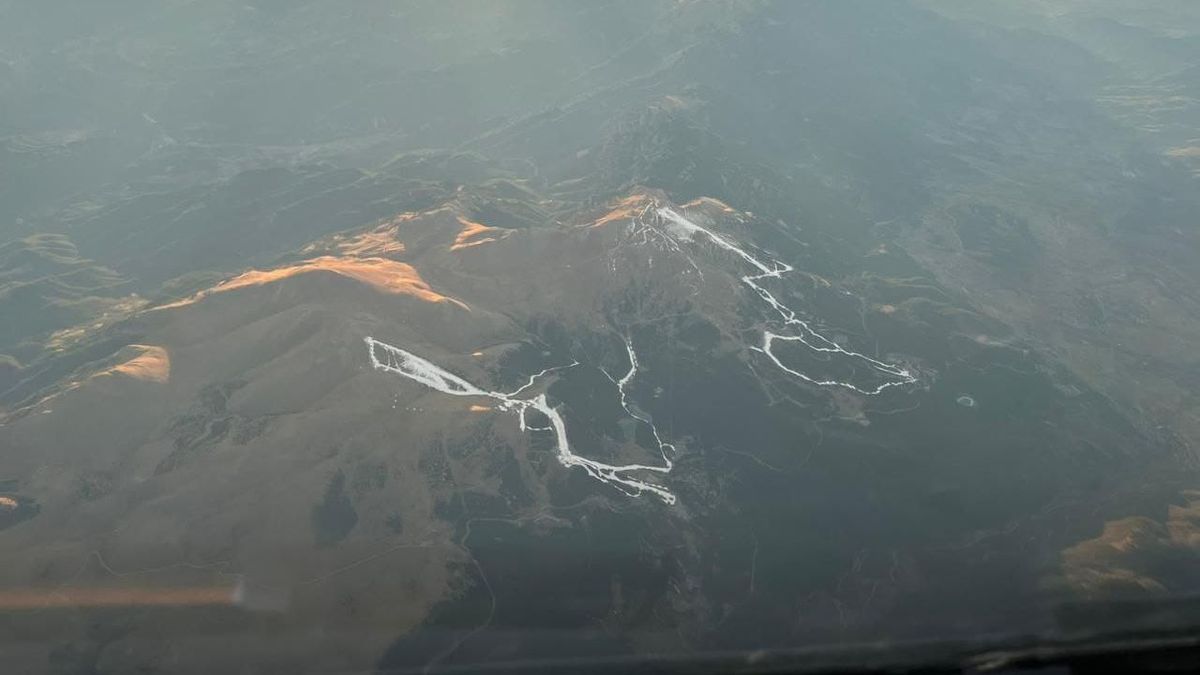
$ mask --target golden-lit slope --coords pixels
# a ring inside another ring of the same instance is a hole
[[[430,302],[442,302],[455,304],[465,309],[469,309],[465,303],[434,291],[411,265],[390,259],[378,257],[361,258],[349,257],[321,256],[295,264],[267,270],[251,270],[191,297],[159,308],[164,309],[186,306],[211,295],[253,286],[261,286],[300,275],[316,273],[329,273],[356,280],[381,292],[409,295]]]
[[[636,216],[652,202],[646,195],[639,193],[624,198],[618,201],[612,206],[611,210],[591,223],[591,227],[600,227],[607,224],[626,221]]]
[[[508,235],[511,231],[484,225],[480,223],[471,221],[459,215],[458,221],[462,226],[450,250],[459,250],[469,248],[496,241]]]
[[[1107,522],[1099,536],[1079,543],[1062,552],[1063,575],[1071,587],[1085,595],[1105,596],[1114,593],[1136,593],[1195,590],[1194,571],[1200,563],[1200,491],[1186,491],[1183,496],[1188,500],[1186,505],[1169,505],[1166,520],[1161,522],[1144,516],[1129,517]]]
[[[164,347],[134,344],[128,348],[136,353],[132,358],[108,369],[97,373],[96,376],[117,375],[127,376],[136,380],[159,383],[166,383],[170,380],[171,362],[169,354]]]

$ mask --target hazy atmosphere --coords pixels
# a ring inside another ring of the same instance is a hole
[[[0,0],[0,654],[11,673],[402,673],[619,664],[612,672],[637,672],[636,664],[805,653],[809,665],[891,659],[916,645],[942,659],[1033,640],[1200,627],[1200,4],[1189,0],[154,0]]]

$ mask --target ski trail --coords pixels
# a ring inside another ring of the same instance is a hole
[[[783,371],[817,386],[839,386],[866,395],[876,395],[889,388],[917,382],[911,370],[845,348],[822,335],[758,282],[770,278],[778,279],[795,268],[778,260],[764,263],[725,237],[693,222],[672,208],[653,205],[635,216],[633,232],[646,244],[652,235],[674,252],[686,256],[695,272],[702,278],[703,272],[682,249],[676,236],[689,240],[699,233],[717,246],[737,256],[758,272],[739,278],[777,313],[785,325],[792,328],[796,334],[781,334],[764,329],[762,346],[751,348],[763,353]],[[496,401],[496,409],[516,413],[521,431],[554,433],[555,455],[562,466],[583,468],[589,476],[632,496],[650,493],[669,505],[676,502],[676,496],[662,485],[634,477],[633,473],[648,472],[665,475],[672,470],[675,445],[663,441],[656,426],[648,416],[638,411],[629,400],[627,388],[639,372],[638,357],[628,337],[625,342],[630,367],[619,380],[600,369],[617,386],[621,406],[629,416],[649,426],[663,462],[661,466],[638,464],[612,465],[577,455],[571,449],[563,417],[548,401],[544,393],[530,398],[517,398],[547,374],[576,366],[579,362],[547,368],[531,376],[525,384],[510,393],[485,390],[421,357],[368,336],[364,340],[368,346],[371,365],[376,370],[399,375],[446,394],[467,397],[484,397]],[[772,347],[777,342],[799,342],[814,351],[859,360],[875,371],[893,379],[871,389],[838,380],[819,380],[787,366],[774,354]],[[550,422],[549,426],[530,426],[527,419],[528,410],[540,412]],[[667,224],[676,232],[664,232],[646,225],[647,215]]]
[[[668,448],[673,456],[675,449],[674,445],[663,441],[654,423],[645,416],[631,408],[628,400],[626,388],[638,372],[638,361],[631,342],[627,337],[625,344],[630,362],[630,369],[620,380],[613,380],[618,388],[621,406],[629,416],[647,425],[651,430],[659,452],[664,462],[663,472],[669,472],[674,465],[668,454]],[[601,370],[612,381],[611,376],[605,371]]]
[[[798,316],[796,312],[781,302],[769,291],[756,282],[769,278],[781,278],[783,274],[794,271],[793,266],[775,260],[769,265],[759,260],[726,238],[693,222],[671,207],[655,207],[654,214],[674,227],[682,237],[690,240],[697,234],[702,234],[718,247],[733,253],[760,272],[757,274],[742,276],[741,280],[751,288],[778,313],[785,325],[795,328],[798,334],[786,335],[764,330],[762,346],[752,348],[763,353],[783,371],[817,386],[840,386],[865,395],[876,395],[889,388],[913,383],[917,381],[913,373],[906,368],[879,360],[858,352],[848,350],[822,335]],[[840,355],[863,362],[873,370],[893,379],[871,389],[863,388],[851,383],[838,380],[818,380],[785,365],[771,350],[776,341],[799,342],[813,351]]]
[[[631,362],[630,370],[618,383],[623,408],[633,416],[651,426],[665,462],[663,466],[635,464],[612,465],[573,454],[567,437],[565,421],[557,410],[550,405],[544,393],[531,398],[516,398],[518,394],[529,388],[540,377],[554,370],[572,367],[578,363],[546,369],[530,378],[528,383],[512,393],[489,391],[477,386],[406,350],[385,343],[368,336],[364,340],[368,346],[371,365],[376,370],[399,375],[441,392],[455,396],[478,396],[495,400],[497,409],[517,413],[520,430],[552,432],[556,439],[555,456],[563,467],[582,467],[591,477],[610,485],[631,496],[651,493],[667,504],[674,504],[677,497],[663,486],[630,476],[637,472],[669,473],[673,465],[666,455],[666,448],[674,446],[662,442],[654,425],[642,416],[633,413],[627,404],[625,387],[637,373],[637,364],[631,343],[626,343]],[[550,427],[532,427],[527,424],[527,411],[533,409],[549,419]]]

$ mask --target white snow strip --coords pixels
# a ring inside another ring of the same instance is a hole
[[[619,391],[621,405],[628,415],[648,426],[651,430],[659,452],[664,462],[664,466],[659,470],[666,474],[672,469],[673,463],[668,454],[668,448],[673,455],[675,451],[674,445],[663,441],[654,423],[642,414],[630,407],[626,388],[638,372],[638,361],[630,340],[626,339],[625,343],[630,363],[630,369],[620,380],[613,380]],[[608,373],[602,370],[602,372],[612,380]]]
[[[760,274],[744,276],[740,278],[779,314],[785,324],[796,329],[799,334],[787,336],[764,330],[763,346],[754,348],[764,353],[782,370],[816,386],[839,386],[867,395],[876,395],[889,388],[917,382],[915,375],[905,367],[881,361],[861,353],[846,349],[819,333],[757,282],[767,278],[781,278],[783,274],[795,270],[791,265],[774,260],[770,266],[754,257],[724,237],[693,222],[670,207],[656,207],[655,214],[667,222],[671,229],[690,240],[697,234],[702,234],[719,247],[732,252],[760,271]],[[816,352],[835,354],[862,361],[870,368],[892,379],[874,388],[863,388],[852,383],[836,380],[819,380],[784,365],[771,349],[776,340],[799,342]]]
[[[635,496],[645,493],[653,494],[667,504],[674,504],[677,497],[664,487],[629,475],[638,472],[668,473],[673,466],[665,454],[665,447],[672,447],[658,439],[660,453],[664,453],[665,466],[657,466],[636,464],[612,465],[582,457],[572,452],[567,435],[565,422],[558,411],[550,406],[544,393],[531,398],[516,398],[517,394],[530,387],[538,378],[556,368],[547,369],[531,378],[530,382],[511,394],[484,390],[443,369],[429,361],[406,350],[366,337],[371,365],[374,369],[402,376],[444,393],[456,396],[475,396],[486,397],[497,401],[496,408],[517,413],[521,431],[552,431],[556,441],[556,458],[565,468],[581,467],[592,477],[615,487],[628,495]],[[529,408],[541,413],[550,421],[550,427],[531,427],[527,425],[526,412]],[[631,347],[627,342],[631,359],[631,369],[619,385],[623,405],[626,404],[624,386],[637,372],[636,360]],[[644,418],[635,415],[636,418],[649,424]],[[655,439],[659,438],[655,428]]]

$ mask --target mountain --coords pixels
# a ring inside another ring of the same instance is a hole
[[[471,220],[470,202],[456,202],[315,242],[279,266],[249,271],[189,297],[147,308],[96,339],[132,345],[36,396],[5,423],[10,465],[40,509],[37,526],[9,530],[22,560],[99,561],[114,571],[165,567],[174,582],[213,580],[221,571],[296,590],[278,629],[288,633],[329,617],[331,603],[345,608],[338,624],[433,630],[431,643],[392,649],[409,665],[431,658],[458,637],[445,613],[475,616],[480,585],[495,576],[536,585],[491,537],[529,537],[524,555],[554,555],[559,529],[624,541],[623,531],[657,542],[604,562],[565,557],[562,581],[585,589],[567,625],[588,626],[587,617],[611,603],[607,582],[593,590],[591,578],[626,578],[636,602],[614,619],[638,629],[681,599],[643,582],[685,584],[700,591],[696,632],[721,605],[742,604],[728,616],[720,640],[733,647],[762,637],[759,621],[775,596],[818,593],[818,613],[852,601],[820,590],[850,556],[902,546],[910,565],[938,565],[938,547],[994,529],[993,538],[967,548],[977,559],[932,588],[907,588],[950,612],[983,602],[1011,603],[1020,586],[976,587],[1010,537],[1009,522],[1165,456],[1129,450],[1150,443],[1077,379],[1010,341],[1000,327],[927,283],[882,276],[897,265],[886,252],[868,258],[854,293],[755,244],[756,235],[783,230],[710,198],[676,205],[661,191],[642,190],[560,222],[506,229]],[[499,624],[561,629],[506,601]],[[443,582],[393,585],[379,579],[384,572]],[[118,517],[121,532],[96,538],[93,528]],[[11,583],[35,573],[13,561],[5,569]],[[757,504],[748,495],[766,490],[792,496]],[[328,571],[361,563],[364,573],[326,578]],[[577,645],[585,651],[612,647],[597,636]],[[896,597],[881,600],[883,616],[904,606]],[[825,508],[854,518],[813,519]],[[797,545],[811,561],[795,574]],[[740,570],[734,582],[710,566]],[[146,639],[136,626],[118,640]],[[863,571],[862,585],[887,570]],[[386,646],[355,639],[356,650]]]
[[[13,667],[52,672],[267,670],[398,670],[504,661],[978,639],[980,635],[1057,634],[1063,603],[1187,595],[1200,423],[1194,344],[1200,333],[1196,175],[1185,151],[1189,120],[1132,91],[1184,102],[1198,24],[1182,9],[1174,26],[1130,3],[1020,2],[997,8],[938,2],[675,2],[145,3],[133,0],[59,19],[26,3],[1,2],[4,186],[0,195],[0,605]]]

